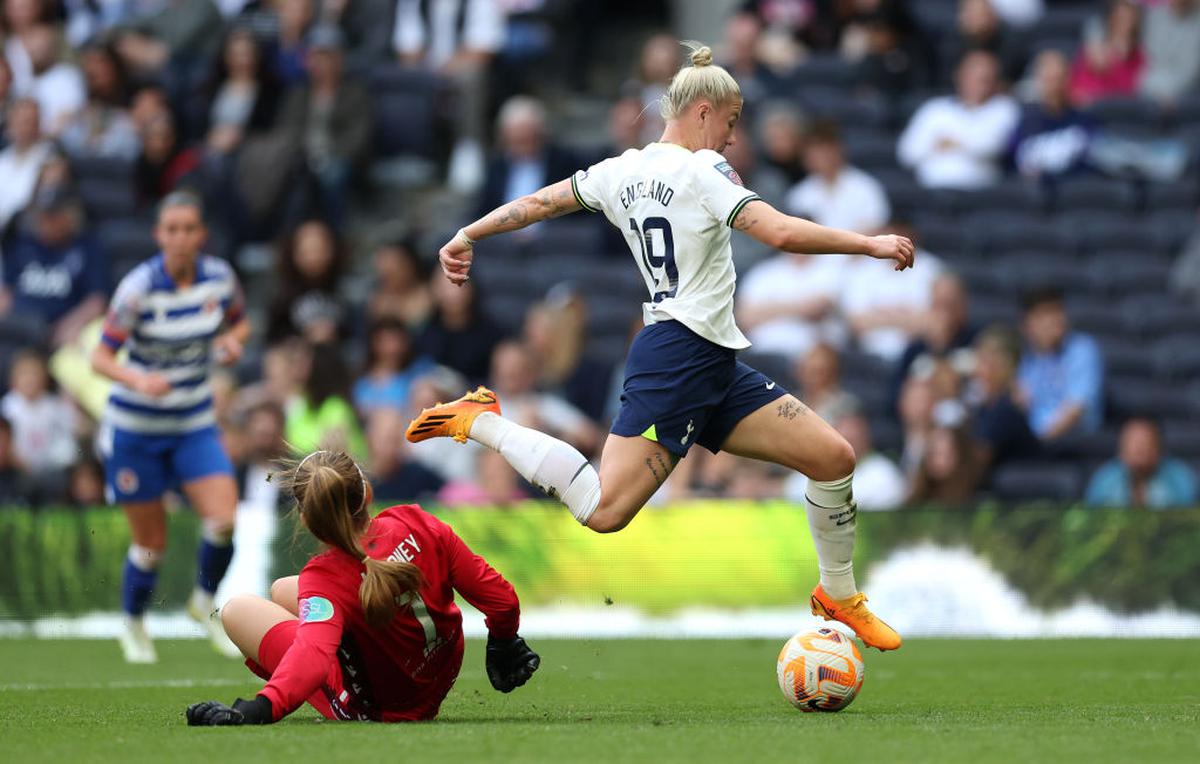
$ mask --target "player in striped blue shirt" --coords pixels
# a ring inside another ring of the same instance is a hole
[[[224,642],[218,621],[211,617],[214,594],[230,563],[237,496],[233,467],[221,443],[215,417],[209,375],[211,360],[230,365],[239,359],[250,332],[242,292],[229,263],[201,252],[206,235],[201,201],[187,191],[168,194],[160,205],[155,234],[161,253],[135,267],[119,284],[110,306],[101,341],[92,355],[93,370],[115,381],[104,416],[107,491],[110,503],[122,505],[130,524],[132,540],[124,572],[123,603],[127,625],[120,642],[127,662],[155,662],[156,653],[143,625],[143,615],[156,581],[158,565],[166,546],[167,524],[162,494],[179,486],[203,522],[196,587],[188,604],[189,613],[208,628],[219,645]],[[127,361],[118,361],[117,351],[128,348]]]

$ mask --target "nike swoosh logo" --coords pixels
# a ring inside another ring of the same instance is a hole
[[[771,390],[775,388],[776,384],[774,381],[773,381],[766,384],[766,388],[767,390]]]

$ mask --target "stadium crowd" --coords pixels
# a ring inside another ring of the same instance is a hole
[[[370,468],[378,498],[500,505],[536,495],[494,452],[445,440],[407,445],[402,432],[412,413],[482,382],[499,392],[508,415],[597,455],[619,401],[622,357],[645,293],[620,235],[605,221],[574,216],[479,244],[475,279],[457,289],[432,268],[437,245],[464,221],[605,157],[659,138],[658,100],[683,57],[664,7],[620,2],[623,22],[645,32],[635,65],[591,66],[601,36],[628,37],[594,0],[3,0],[0,34],[0,224],[3,228],[0,351],[7,389],[0,404],[0,504],[102,504],[103,484],[94,446],[105,391],[84,360],[116,280],[155,249],[149,234],[155,202],[173,189],[191,187],[206,199],[211,250],[232,260],[246,283],[256,334],[248,357],[214,387],[219,420],[245,495],[261,496],[271,460],[294,448],[343,447]],[[1156,508],[1197,504],[1200,455],[1200,1],[1062,2],[1035,0],[746,0],[710,36],[746,96],[743,124],[725,155],[750,188],[784,211],[863,232],[904,231],[920,244],[916,270],[896,276],[883,262],[773,253],[735,233],[739,322],[754,344],[747,357],[843,432],[859,454],[854,494],[863,509],[965,504],[986,497]],[[802,498],[805,480],[758,463],[692,449],[658,497]],[[407,203],[417,197],[448,199],[444,218]],[[578,133],[557,126],[578,111],[588,115]]]

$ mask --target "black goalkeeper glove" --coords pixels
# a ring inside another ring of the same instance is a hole
[[[488,677],[493,687],[500,692],[507,693],[527,682],[538,668],[540,664],[540,658],[526,643],[521,637],[517,636],[511,639],[503,640],[489,636],[486,652],[486,668]]]
[[[216,701],[207,701],[194,704],[188,707],[186,713],[188,726],[237,726],[249,724],[267,724],[273,722],[273,713],[270,701],[265,697],[260,695],[249,701],[238,698],[231,707]]]

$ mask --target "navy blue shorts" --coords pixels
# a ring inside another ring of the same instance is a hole
[[[166,491],[198,479],[214,475],[234,475],[234,469],[222,445],[217,427],[208,427],[181,435],[144,435],[113,428],[110,453],[106,454],[105,467],[108,499],[110,503],[139,502],[161,498]]]
[[[739,422],[752,412],[786,395],[787,391],[760,372],[737,360],[735,351],[715,344],[699,336],[676,320],[647,325],[634,339],[626,362],[621,407],[611,431],[618,436],[642,436],[660,443],[678,458],[684,456],[695,442],[716,454]]]

